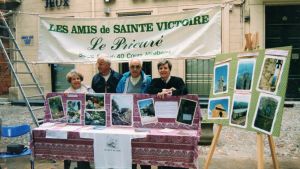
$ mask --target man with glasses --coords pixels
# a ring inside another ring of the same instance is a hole
[[[142,70],[142,61],[139,59],[135,58],[129,61],[129,72],[124,73],[122,78],[119,82],[116,91],[118,93],[145,93],[148,89],[149,86],[151,82],[151,77],[145,74]],[[141,169],[151,169],[151,166],[149,165],[141,165]],[[134,164],[132,165],[132,169],[136,169],[138,165]]]
[[[123,74],[123,76],[119,82],[117,86],[116,92],[119,93],[146,93],[151,82],[151,77],[145,74],[142,70],[142,61],[139,59],[135,58],[129,61],[129,69],[130,71]]]
[[[96,93],[116,93],[116,88],[119,81],[122,77],[122,75],[118,73],[111,69],[111,62],[107,55],[103,54],[97,59],[97,66],[99,73],[95,74],[92,80],[92,88],[95,92]]]

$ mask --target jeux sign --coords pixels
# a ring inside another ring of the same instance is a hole
[[[68,7],[69,5],[69,0],[45,0],[45,8],[51,8],[56,7],[58,8],[62,6],[64,7]]]

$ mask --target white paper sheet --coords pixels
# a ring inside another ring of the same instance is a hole
[[[68,139],[67,138],[68,131],[74,131],[82,127],[83,126],[74,126],[68,125],[70,126],[66,126],[61,128],[51,128],[46,130],[46,138],[64,139]]]
[[[54,130],[49,130],[51,129],[47,130],[46,131],[46,138],[62,139],[67,139],[67,135],[68,131]]]
[[[177,101],[157,101],[155,102],[155,106],[156,116],[159,118],[176,118],[177,116],[178,109],[178,105]]]
[[[131,139],[136,138],[142,138],[146,137],[148,132],[137,132],[133,129],[111,128],[106,128],[102,130],[86,130],[80,131],[80,138],[89,138],[94,139],[94,153],[95,169],[105,169],[109,168],[122,169],[132,169],[132,164]],[[105,156],[102,155],[105,154]]]

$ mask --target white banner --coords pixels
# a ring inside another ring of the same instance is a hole
[[[132,58],[136,57],[149,60],[165,58],[178,58],[182,57],[186,58],[191,57],[208,58],[221,53],[221,7],[213,7],[211,8],[172,14],[113,18],[57,18],[41,17],[40,22],[39,43],[38,62],[45,63],[62,63],[95,62],[98,54],[104,53],[116,61],[127,61]]]

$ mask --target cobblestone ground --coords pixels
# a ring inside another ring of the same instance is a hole
[[[241,129],[230,127],[223,127],[220,138],[211,162],[210,169],[252,169],[256,168],[256,133],[249,132]],[[300,104],[298,104],[292,108],[285,108],[284,111],[283,119],[280,137],[274,139],[276,146],[276,151],[280,166],[281,169],[300,169]],[[26,112],[26,107],[20,106],[0,105],[0,115],[3,125],[17,124],[24,122],[30,123],[34,127],[30,114]],[[0,165],[2,168],[13,169],[29,169],[30,167],[28,158],[23,158],[16,160],[8,160],[6,161],[0,160]],[[40,169],[62,169],[63,165],[62,161],[55,162],[47,160],[36,160],[35,164],[35,168]],[[264,147],[265,155],[265,169],[273,168],[271,155],[267,139],[265,137],[265,149]],[[209,146],[200,146],[199,168],[203,168],[205,158],[209,150]],[[12,141],[12,140],[2,139],[0,149],[3,150],[6,144]],[[13,141],[27,143],[28,138],[25,137],[18,140],[14,140]]]

